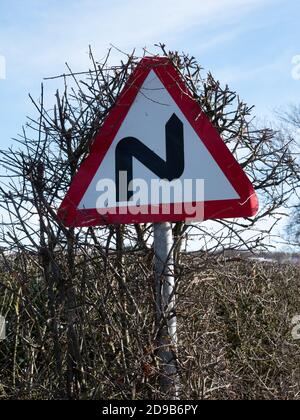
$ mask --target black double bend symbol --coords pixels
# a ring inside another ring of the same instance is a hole
[[[141,142],[141,141],[134,137],[128,137],[121,139],[116,148],[115,157],[116,166],[115,167],[117,202],[125,201],[129,201],[134,193],[128,189],[130,183],[133,179],[133,157],[141,163],[157,176],[158,178],[170,181],[180,178],[184,171],[185,164],[184,151],[184,135],[183,124],[177,116],[173,114],[166,124],[165,128],[166,140],[166,160],[164,160]],[[120,173],[127,172],[127,190],[125,194],[121,191],[120,180]]]

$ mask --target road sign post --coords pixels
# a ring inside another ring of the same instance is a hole
[[[171,223],[154,223],[154,243],[155,265],[155,296],[156,318],[158,356],[160,360],[161,369],[160,376],[161,392],[170,399],[178,399],[179,387],[179,380],[177,368],[177,322],[175,308],[175,284],[174,267],[173,250],[174,244]]]

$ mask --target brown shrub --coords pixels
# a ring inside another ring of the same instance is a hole
[[[151,258],[144,255],[128,253],[124,258],[124,285],[114,270],[115,256],[111,255],[106,262],[91,254],[78,259],[71,289],[72,298],[66,307],[65,296],[57,286],[50,292],[35,257],[22,254],[2,259],[0,298],[0,311],[8,317],[8,337],[0,343],[0,398],[37,399],[58,399],[65,398],[88,399],[134,399],[161,398],[158,385],[153,302]],[[179,328],[179,342],[178,361],[181,380],[181,397],[187,399],[298,399],[300,394],[299,342],[293,340],[291,319],[300,312],[299,287],[299,268],[295,266],[244,261],[226,262],[221,260],[185,257],[178,282],[177,312]],[[56,262],[59,272],[67,266],[61,254]]]

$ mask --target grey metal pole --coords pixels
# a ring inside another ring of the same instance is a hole
[[[156,323],[158,331],[157,343],[158,347],[158,353],[161,363],[161,370],[160,381],[162,393],[170,399],[178,399],[179,383],[176,358],[177,350],[177,323],[175,311],[175,286],[174,267],[173,250],[174,244],[172,230],[172,223],[158,223],[154,224],[154,242],[155,264],[155,281],[156,303]]]

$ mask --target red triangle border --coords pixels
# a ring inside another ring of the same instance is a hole
[[[204,205],[204,220],[213,219],[236,218],[240,217],[247,218],[255,215],[258,210],[258,201],[254,188],[241,167],[235,159],[208,118],[194,99],[182,78],[169,59],[164,57],[145,57],[140,62],[129,78],[123,90],[103,124],[91,147],[90,153],[79,169],[72,182],[69,190],[58,211],[58,216],[67,227],[84,227],[113,224],[126,224],[156,222],[190,220],[190,216],[184,213],[174,214],[174,206],[171,205],[169,214],[163,214],[161,205],[159,214],[114,214],[100,215],[96,209],[79,210],[78,207],[84,195],[120,128],[139,91],[150,71],[154,71],[182,112],[210,153],[238,194],[240,199],[231,200],[211,201],[196,204]],[[150,213],[150,206],[147,207]]]

